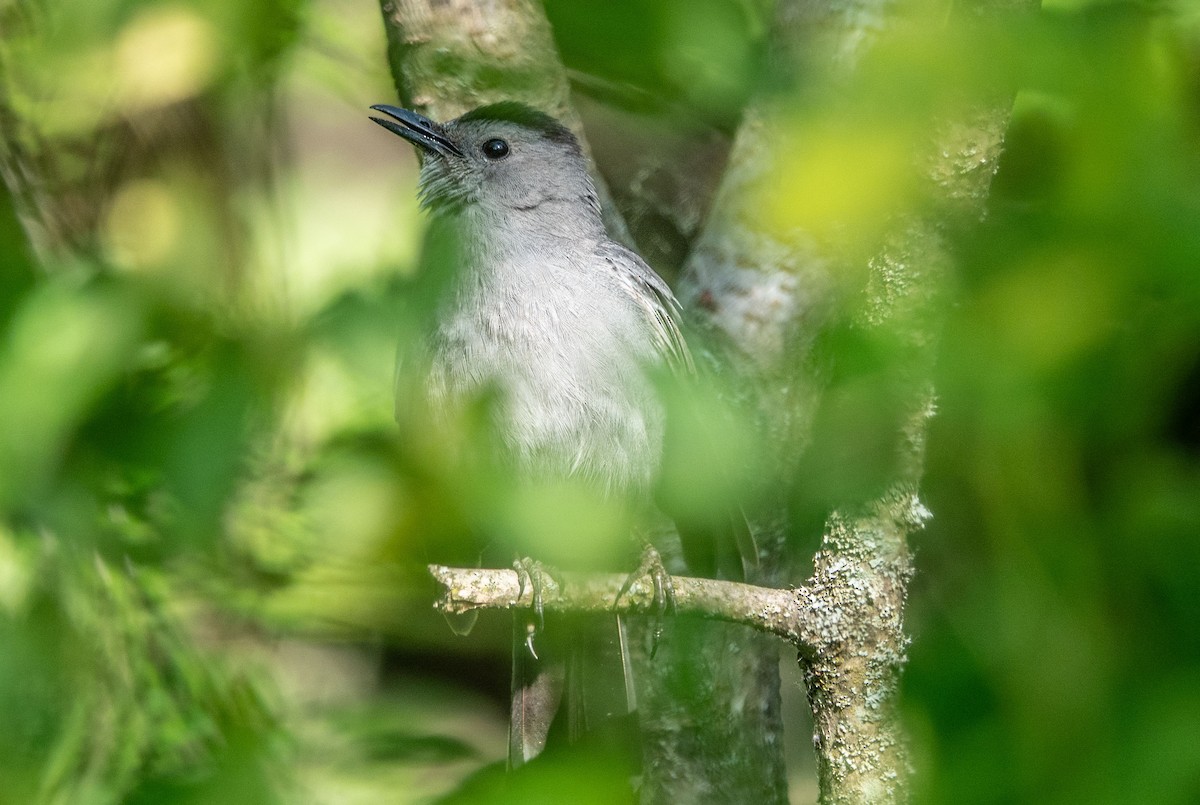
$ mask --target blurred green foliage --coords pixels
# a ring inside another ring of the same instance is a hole
[[[564,64],[579,72],[583,86],[620,103],[643,109],[671,105],[731,130],[735,127],[741,111],[762,80],[771,3],[760,0],[628,0],[624,2],[597,4],[581,0],[549,0],[545,5]]]
[[[544,489],[554,504],[515,498],[511,480],[484,468],[464,478],[446,441],[416,418],[393,422],[392,375],[397,333],[415,333],[422,289],[412,281],[421,232],[408,150],[366,121],[366,106],[393,98],[377,7],[323,2],[143,2],[3,3],[3,130],[10,188],[0,199],[0,706],[0,799],[13,802],[428,801],[503,754],[508,622],[485,615],[469,641],[458,640],[431,609],[426,561],[475,562],[481,537],[556,539],[563,518],[606,531],[604,518]],[[806,74],[793,82],[797,145],[767,212],[869,255],[900,215],[944,213],[905,160],[928,119],[971,102],[1015,97],[1015,112],[986,219],[944,225],[955,267],[947,283],[924,489],[932,524],[918,536],[905,706],[915,754],[920,802],[1192,802],[1200,798],[1200,639],[1200,113],[1200,12],[1193,3],[1070,3],[996,25],[923,7],[883,38],[849,85]],[[717,0],[589,4],[547,3],[566,64],[610,100],[642,110],[683,109],[726,131],[763,80],[766,4]],[[815,511],[886,483],[896,432],[891,346],[840,330],[826,335],[831,393],[818,418],[812,454],[832,458],[803,470],[798,493]],[[730,490],[754,490],[759,478],[704,473],[714,453],[685,439],[668,484],[702,520]],[[545,769],[550,779],[612,801],[595,767],[568,758]],[[714,454],[747,443],[725,422]],[[701,399],[675,401],[702,422],[715,416]]]
[[[913,647],[906,685],[923,800],[943,802],[1192,802],[1200,795],[1200,750],[1185,735],[1200,714],[1200,644],[1194,627],[1200,608],[1194,573],[1200,562],[1200,400],[1196,380],[1200,367],[1200,115],[1200,22],[1193,5],[1090,4],[1044,12],[1034,24],[992,41],[1021,54],[1011,70],[1021,80],[1007,146],[986,222],[954,235],[959,268],[936,373],[940,409],[930,436],[926,489],[935,520],[917,543],[919,574],[913,602]]]

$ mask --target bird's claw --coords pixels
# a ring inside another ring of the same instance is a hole
[[[544,604],[544,592],[548,578],[553,583],[561,585],[549,568],[537,561],[527,557],[521,557],[514,561],[513,566],[518,576],[518,599],[523,598],[527,590],[531,592],[531,609],[535,620],[527,624],[527,634],[524,642],[527,649],[534,659],[539,659],[534,646],[534,636],[545,629]]]
[[[526,637],[524,643],[526,649],[535,660],[540,660],[534,645],[534,637],[538,630],[532,622],[526,623]]]
[[[654,611],[652,615],[652,636],[651,659],[656,654],[663,630],[663,620],[667,614],[675,614],[676,608],[675,592],[672,579],[665,566],[659,553],[651,544],[647,543],[644,547],[639,565],[625,580],[614,601],[614,609],[618,606],[620,601],[630,590],[637,580],[648,577],[653,587]]]

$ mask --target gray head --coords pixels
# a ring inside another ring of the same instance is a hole
[[[600,215],[594,187],[587,171],[587,163],[576,138],[566,127],[548,115],[516,102],[502,102],[478,108],[442,125],[409,110],[380,104],[370,107],[391,117],[371,119],[414,144],[421,159],[420,191],[423,205],[435,212],[458,212],[472,206],[501,214],[514,210],[532,210],[550,201],[581,205],[591,213]]]

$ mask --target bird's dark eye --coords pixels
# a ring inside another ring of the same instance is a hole
[[[490,159],[495,160],[501,159],[508,155],[510,149],[508,143],[502,139],[495,138],[487,141],[482,145],[482,151],[485,156]]]

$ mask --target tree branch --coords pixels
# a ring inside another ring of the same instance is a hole
[[[901,609],[889,604],[908,580],[906,562],[899,573],[883,572],[869,560],[822,552],[817,558],[817,571],[803,587],[780,589],[735,582],[672,575],[675,615],[692,615],[744,626],[787,640],[805,656],[834,651],[836,647],[865,642],[870,636],[862,633],[866,629],[888,632],[902,649]],[[556,572],[548,574],[542,590],[542,606],[549,612],[585,614],[650,614],[656,609],[654,590],[648,579],[638,579],[617,600],[627,576],[619,574]],[[507,609],[533,607],[533,590],[523,588],[515,569],[455,568],[431,564],[428,571],[443,590],[435,606],[448,613],[461,614],[480,608]]]
[[[813,636],[807,626],[814,618],[813,602],[817,599],[802,589],[776,589],[734,582],[679,576],[671,576],[674,593],[674,615],[695,615],[750,627],[782,638],[805,650]],[[652,614],[656,607],[653,587],[648,580],[637,579],[625,594],[618,597],[627,577],[622,574],[569,573],[556,571],[542,589],[542,604],[546,611],[583,614],[621,613]],[[533,606],[533,590],[522,589],[517,572],[511,569],[454,568],[430,564],[430,573],[444,589],[436,606],[443,611],[460,614],[479,608],[528,608]]]

